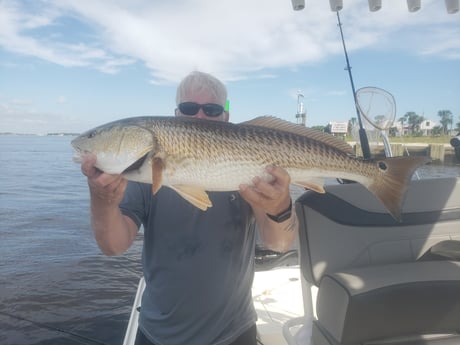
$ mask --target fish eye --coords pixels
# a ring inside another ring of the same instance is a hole
[[[385,162],[381,161],[377,163],[379,164],[378,165],[381,170],[385,171],[387,170],[387,166]]]
[[[87,138],[91,139],[91,138],[95,137],[96,133],[96,131],[92,131],[88,133]]]

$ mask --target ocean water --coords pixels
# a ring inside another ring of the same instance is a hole
[[[71,137],[5,136],[0,137],[0,345],[52,344],[121,344],[126,327],[141,271],[140,260],[142,237],[138,238],[132,247],[125,255],[118,257],[107,257],[101,254],[94,240],[89,221],[89,198],[86,180],[80,171],[79,165],[72,161],[73,152],[70,145]]]
[[[60,344],[64,345],[83,344],[122,344],[123,339],[141,272],[140,259],[143,235],[138,236],[134,244],[125,255],[117,257],[107,257],[101,254],[93,238],[89,220],[89,196],[85,177],[81,174],[79,165],[72,161],[73,152],[70,143],[72,137],[0,136],[0,345]],[[441,166],[429,165],[418,170],[420,178],[448,176],[460,176],[460,166]]]

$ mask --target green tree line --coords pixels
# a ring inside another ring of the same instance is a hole
[[[455,132],[460,132],[460,115],[459,120],[454,126],[454,117],[453,113],[449,110],[439,110],[438,114],[440,126],[436,126],[431,130],[431,135],[435,136],[442,135],[448,135],[451,129],[457,131]],[[404,129],[404,127],[408,128],[408,134],[413,136],[420,135],[421,125],[426,119],[422,116],[417,114],[416,112],[410,111],[403,116],[398,119],[398,121],[401,125]],[[354,126],[356,126],[357,120],[356,118],[351,118],[349,121],[349,131]],[[390,136],[396,134],[396,127],[394,127],[389,129]]]
[[[457,132],[460,132],[460,115],[458,118],[459,121],[454,124],[454,114],[449,110],[439,110],[438,114],[440,126],[436,126],[431,130],[431,136],[448,135],[451,129]],[[422,116],[417,114],[416,112],[410,111],[398,119],[402,127],[408,127],[408,134],[414,136],[420,135],[421,125],[426,119]],[[356,126],[358,122],[356,117],[352,117],[348,122],[348,133],[351,133],[351,129]],[[330,132],[330,124],[323,126],[314,126],[313,128],[323,131]],[[391,127],[389,131],[390,136],[395,136],[397,131],[396,127]]]

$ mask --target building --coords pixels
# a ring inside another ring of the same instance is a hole
[[[432,133],[433,128],[437,126],[440,126],[440,123],[438,123],[435,121],[434,121],[427,119],[428,120],[423,120],[421,124],[420,125],[420,130],[424,136],[430,136]]]
[[[421,122],[419,129],[423,136],[428,136],[432,135],[433,128],[437,126],[441,126],[441,124],[440,123],[429,119],[426,119]],[[398,134],[405,135],[409,135],[410,133],[410,128],[407,123],[404,123],[404,127],[400,122],[395,122],[393,127],[396,127]]]

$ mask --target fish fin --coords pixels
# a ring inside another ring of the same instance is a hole
[[[367,187],[381,201],[396,220],[401,221],[401,212],[406,192],[412,176],[416,169],[422,165],[430,162],[430,159],[425,157],[407,156],[405,157],[393,157],[380,160],[374,160],[373,163],[378,165],[379,173]]]
[[[155,195],[158,191],[162,185],[162,173],[164,168],[164,164],[163,160],[159,157],[153,157],[152,160],[152,193]]]
[[[325,182],[321,179],[312,179],[309,181],[293,181],[292,184],[300,186],[307,189],[312,190],[318,193],[324,194],[325,192],[324,187],[323,189],[324,183]]]
[[[174,190],[182,197],[189,202],[201,210],[206,211],[208,207],[212,207],[212,203],[210,200],[208,195],[204,189],[195,186],[185,185],[175,185],[170,187]]]
[[[353,148],[345,141],[330,134],[287,121],[273,116],[261,116],[242,123],[240,124],[246,125],[255,126],[278,130],[295,134],[310,138],[313,140],[321,142],[338,150],[350,155],[354,155]]]

